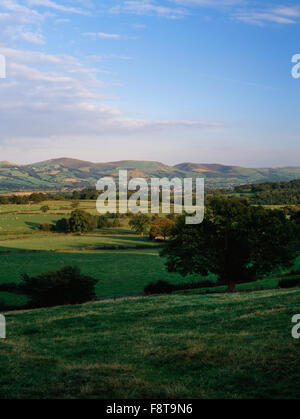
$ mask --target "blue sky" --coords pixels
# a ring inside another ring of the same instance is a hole
[[[0,53],[7,58],[7,79],[0,79],[0,159],[24,163],[65,156],[95,161],[110,161],[132,159],[161,161],[171,164],[187,161],[209,163],[235,164],[253,167],[300,165],[299,118],[300,79],[292,79],[292,56],[300,52],[300,1],[203,0],[0,0]]]

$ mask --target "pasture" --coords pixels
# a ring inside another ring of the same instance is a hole
[[[82,234],[62,234],[40,231],[38,228],[41,223],[53,223],[63,217],[68,217],[73,210],[71,206],[72,201],[51,201],[36,205],[0,205],[0,283],[21,281],[21,274],[25,272],[30,275],[36,275],[40,273],[58,269],[64,266],[78,266],[84,274],[91,276],[99,280],[96,290],[98,296],[102,298],[141,295],[144,288],[149,282],[167,278],[174,283],[182,281],[181,275],[167,273],[163,260],[159,256],[159,244],[133,233],[128,226],[128,218],[121,219],[121,227],[101,229],[92,233]],[[0,299],[10,304],[19,304],[25,300],[21,297],[6,293],[0,293]],[[80,201],[79,208],[96,215],[95,201]],[[41,205],[48,205],[50,209],[46,214],[41,213]],[[189,280],[194,280],[191,276]]]
[[[0,205],[0,283],[21,281],[21,273],[35,275],[69,265],[79,267],[83,273],[99,280],[96,287],[97,301],[85,304],[44,309],[4,312],[7,323],[7,339],[0,341],[0,398],[272,398],[300,398],[299,342],[291,337],[291,317],[300,312],[300,289],[278,290],[278,274],[253,283],[237,285],[238,291],[249,291],[235,294],[224,294],[225,287],[218,287],[177,291],[172,295],[143,297],[143,289],[150,281],[165,280],[177,284],[202,280],[196,275],[183,278],[178,274],[169,274],[159,253],[161,244],[149,240],[130,231],[128,225],[129,219],[121,218],[121,227],[100,229],[88,234],[62,234],[39,231],[39,223],[51,223],[63,217],[68,217],[73,209],[70,202],[51,201],[46,203],[50,209],[47,213],[41,213],[41,205]],[[1,291],[0,302],[21,307],[27,302],[25,297]],[[78,207],[96,215],[95,202],[82,201]],[[293,268],[300,269],[300,257]],[[114,297],[129,297],[114,300]]]
[[[80,305],[6,313],[8,337],[0,342],[0,398],[231,398],[300,398],[300,386],[299,341],[292,338],[291,333],[292,326],[291,319],[295,313],[300,313],[300,289],[272,290],[233,295],[221,294],[202,296],[166,296],[134,299],[123,301],[97,302]]]
[[[23,273],[35,275],[52,270],[56,270],[64,266],[78,266],[84,274],[91,276],[99,280],[96,288],[97,298],[106,298],[143,295],[144,287],[151,281],[166,280],[175,284],[202,280],[198,275],[190,275],[183,279],[179,274],[171,274],[167,272],[163,259],[159,256],[160,244],[151,241],[132,232],[129,228],[127,218],[121,218],[121,227],[100,229],[92,233],[82,234],[63,234],[39,231],[38,227],[42,223],[53,223],[63,217],[68,217],[73,210],[71,201],[48,201],[41,204],[21,205],[0,205],[0,283],[19,282]],[[279,280],[274,276],[254,283],[237,285],[239,290],[251,290],[276,288]],[[22,297],[0,291],[0,300],[11,305],[21,305],[26,300]],[[96,215],[95,201],[79,201],[79,208]],[[210,292],[224,292],[225,287],[218,287],[214,289],[192,290],[183,292],[187,294]],[[41,205],[46,205],[51,209],[46,213],[41,212]],[[296,262],[295,268],[300,268],[300,257]],[[216,279],[212,274],[208,279]]]

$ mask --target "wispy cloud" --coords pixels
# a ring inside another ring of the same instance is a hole
[[[28,5],[31,6],[35,6],[44,7],[49,9],[53,9],[59,11],[69,13],[82,14],[87,16],[88,12],[78,8],[67,6],[62,5],[55,2],[51,0],[27,0]]]
[[[120,4],[115,6],[110,9],[110,13],[119,13],[123,12],[138,15],[142,15],[157,16],[166,18],[171,19],[179,19],[190,13],[186,9],[170,6],[162,5],[158,2],[154,0],[126,0]]]
[[[29,42],[37,44],[43,44],[44,40],[41,34],[41,26],[45,18],[46,17],[42,14],[13,0],[2,0],[0,4],[0,23],[1,27],[0,36],[0,43],[7,44],[20,40],[24,42]]]
[[[196,6],[211,7],[228,6],[232,6],[245,4],[245,0],[168,0],[171,2],[184,6]]]
[[[162,1],[154,0],[126,0],[119,1],[117,5],[109,9],[109,13],[126,13],[138,15],[156,16],[171,19],[179,19],[191,15],[197,9],[212,9],[217,10],[221,13],[240,22],[251,24],[262,25],[266,23],[289,24],[297,23],[300,16],[300,5],[284,5],[274,7],[271,2],[269,4],[246,0],[166,0]]]
[[[300,6],[283,6],[279,7],[266,8],[257,10],[245,10],[235,13],[234,17],[239,21],[252,24],[259,25],[263,25],[269,22],[273,23],[282,24],[296,24],[300,15]]]
[[[59,18],[61,19],[56,19],[55,22],[57,24],[65,23],[69,23],[70,21],[70,19],[66,18]]]
[[[38,33],[30,32],[22,32],[20,36],[20,39],[24,41],[36,44],[40,44],[41,45],[45,44],[45,40],[42,34]]]
[[[107,39],[113,39],[117,40],[121,38],[122,37],[118,34],[114,34],[101,32],[87,32],[89,33],[85,33],[82,35],[94,38]]]
[[[109,106],[104,103],[107,97],[102,90],[105,85],[103,81],[99,80],[96,69],[85,65],[75,57],[68,55],[59,55],[5,48],[0,48],[0,54],[7,56],[8,66],[7,72],[9,76],[0,86],[0,144],[10,138],[18,139],[31,138],[49,138],[55,136],[71,136],[75,138],[79,136],[96,136],[100,138],[107,135],[123,135],[140,132],[145,133],[182,127],[192,129],[216,128],[221,125],[214,121],[166,120],[159,121],[133,118],[128,118],[119,107]]]

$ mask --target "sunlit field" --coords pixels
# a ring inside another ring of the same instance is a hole
[[[300,398],[300,383],[299,342],[291,337],[291,316],[300,311],[300,290],[287,290],[274,290],[232,295],[184,296],[168,296],[133,299],[127,301],[101,302],[22,312],[7,313],[8,337],[0,346],[0,397],[33,398],[241,398]]]
[[[41,223],[53,223],[63,217],[68,217],[74,209],[71,205],[73,201],[48,201],[38,205],[0,205],[0,283],[19,282],[22,274],[35,275],[52,270],[56,270],[64,266],[78,266],[83,273],[97,279],[96,291],[98,298],[107,298],[143,295],[145,286],[154,281],[163,280],[176,284],[184,282],[193,282],[201,280],[200,275],[190,275],[183,279],[179,274],[168,273],[165,266],[165,260],[159,256],[160,248],[163,244],[151,241],[145,236],[137,235],[129,229],[127,218],[121,218],[121,227],[113,228],[103,228],[92,233],[82,234],[65,234],[41,232],[38,228]],[[237,289],[246,291],[277,288],[279,279],[274,275],[269,278],[254,283],[238,285]],[[8,293],[0,292],[0,300],[10,305],[22,305],[27,300],[22,296]],[[226,287],[218,287],[210,289],[193,289],[176,293],[193,294],[198,294],[210,292],[224,292]],[[80,201],[78,208],[96,214],[96,201]],[[48,205],[50,209],[46,214],[41,212],[41,205]],[[295,269],[300,268],[300,258],[296,260]],[[205,279],[216,280],[215,276],[211,275]]]

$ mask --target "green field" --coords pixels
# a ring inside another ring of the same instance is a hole
[[[143,295],[144,287],[150,282],[160,280],[166,280],[175,284],[202,280],[200,276],[188,276],[184,279],[178,274],[171,274],[167,272],[163,259],[159,257],[159,244],[149,241],[147,237],[142,237],[135,234],[128,228],[128,219],[121,219],[122,226],[118,228],[102,229],[92,233],[78,235],[41,232],[37,227],[42,223],[52,223],[63,217],[68,217],[73,210],[71,206],[72,201],[47,201],[42,204],[50,207],[49,213],[44,214],[40,212],[41,205],[0,205],[0,283],[20,281],[23,273],[35,275],[52,270],[56,270],[64,266],[78,266],[84,274],[94,277],[99,281],[96,287],[97,298],[104,298]],[[276,288],[279,280],[276,276],[249,284],[238,285],[239,290],[252,290]],[[22,305],[27,300],[23,297],[12,294],[0,292],[0,300],[10,305]],[[96,215],[95,201],[80,201],[79,208]],[[182,292],[186,294],[213,292],[224,292],[226,287],[218,287],[214,289],[191,290]],[[294,267],[300,269],[300,257]],[[212,274],[208,279],[216,279]]]
[[[0,342],[0,398],[229,398],[300,398],[300,384],[299,341],[291,337],[291,317],[296,313],[300,313],[300,290],[291,289],[287,291],[273,290],[234,295],[184,296],[167,296],[135,299],[124,301],[91,303],[79,306],[72,306],[7,313],[7,339]]]
[[[72,209],[70,201],[52,201],[45,203],[51,208],[47,214],[41,214],[40,205],[0,205],[0,283],[21,281],[21,273],[35,275],[69,265],[78,266],[83,273],[98,279],[96,291],[98,301],[82,305],[23,311],[10,311],[6,313],[8,339],[0,340],[0,398],[259,398],[300,397],[299,342],[291,338],[291,317],[300,312],[300,289],[278,290],[279,273],[253,283],[237,285],[237,289],[242,292],[232,295],[224,294],[225,287],[199,288],[180,291],[168,296],[143,297],[144,287],[151,281],[166,280],[175,284],[202,280],[200,276],[189,276],[183,279],[180,275],[167,273],[164,260],[159,255],[159,244],[137,235],[128,229],[128,219],[121,219],[122,227],[101,229],[89,234],[62,234],[42,232],[38,229],[39,223],[50,223],[70,215]],[[0,303],[15,306],[24,306],[27,298],[1,291]],[[82,201],[79,207],[96,215],[95,201]],[[300,256],[295,263],[294,269],[300,269]]]
[[[167,278],[174,283],[178,283],[183,280],[180,275],[169,274],[166,270],[163,259],[159,257],[159,244],[149,241],[147,237],[140,237],[128,229],[128,219],[122,219],[120,228],[103,229],[92,233],[78,235],[70,234],[44,233],[38,230],[39,224],[54,222],[60,218],[69,216],[72,210],[70,201],[51,201],[43,203],[51,208],[48,213],[42,214],[40,210],[41,205],[0,205],[0,283],[21,281],[21,274],[25,272],[30,275],[34,275],[70,265],[81,267],[82,272],[99,280],[96,291],[99,298],[142,295],[144,288],[149,282]],[[20,304],[24,303],[24,298],[6,293],[0,293],[0,299],[8,304]],[[79,208],[96,215],[95,201],[81,201]],[[199,279],[191,276],[187,280],[194,280]]]

